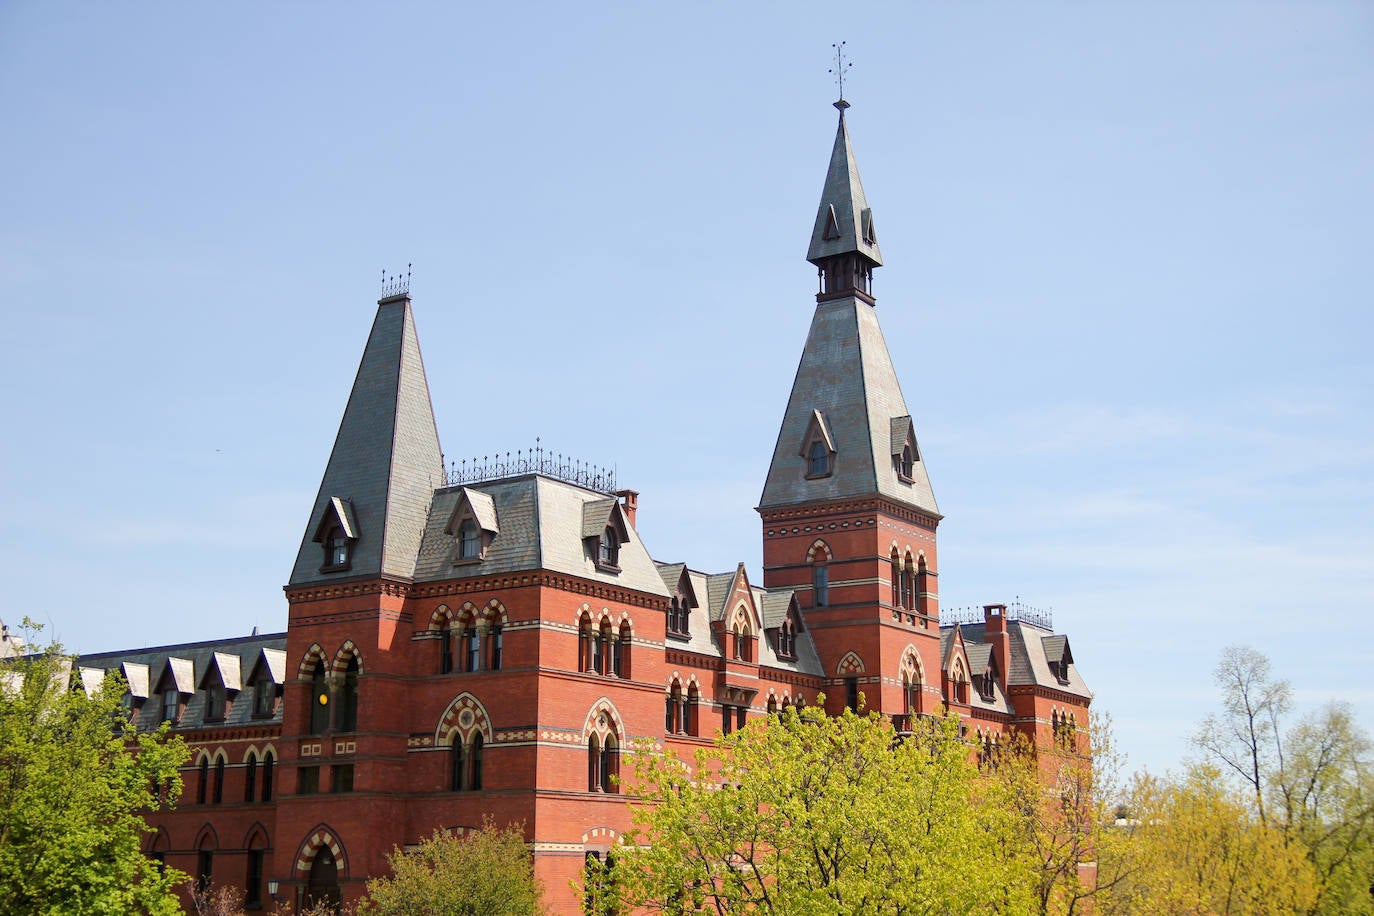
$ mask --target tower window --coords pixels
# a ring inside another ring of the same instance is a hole
[[[808,477],[819,477],[828,475],[830,471],[830,454],[824,442],[816,439],[811,445],[808,451]]]
[[[341,526],[335,525],[330,527],[324,539],[325,554],[323,567],[325,571],[340,571],[349,569],[351,559],[352,539],[348,538]]]
[[[818,563],[812,567],[813,600],[816,607],[824,607],[829,605],[828,590],[829,583],[828,566],[822,563]]]

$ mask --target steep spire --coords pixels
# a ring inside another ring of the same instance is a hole
[[[849,103],[841,99],[834,104],[841,111],[834,144],[807,256],[808,260],[819,268],[821,276],[821,294],[847,295],[856,290],[871,298],[871,271],[882,263],[872,211],[868,205],[853,152],[845,115]]]
[[[289,582],[293,585],[345,577],[384,575],[411,578],[434,489],[444,485],[442,456],[409,296],[405,292],[381,300]]]
[[[872,218],[855,164],[844,116],[848,104],[841,99],[835,106],[842,112],[808,258],[821,269],[823,285],[778,437],[759,508],[763,510],[802,503],[878,495],[939,516],[910,415],[866,285],[872,268],[881,264]]]

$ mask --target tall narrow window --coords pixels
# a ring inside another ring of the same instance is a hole
[[[859,707],[859,697],[858,682],[857,678],[851,677],[845,679],[846,705],[850,710],[858,712]]]
[[[604,530],[599,543],[599,564],[607,567],[618,567],[620,543],[618,534],[614,528],[608,526]]]
[[[500,670],[502,666],[503,644],[503,625],[497,622],[491,625],[488,636],[490,660],[489,669],[494,670]]]
[[[244,800],[247,804],[255,801],[258,763],[257,757],[255,753],[250,752],[247,758],[246,763],[244,785]]]
[[[223,792],[226,764],[225,758],[222,756],[216,760],[213,799],[213,804],[221,804],[223,799]]]
[[[271,801],[273,796],[274,757],[271,751],[264,753],[263,762],[262,785],[261,799],[265,803]]]
[[[272,716],[275,710],[276,686],[271,677],[263,675],[254,685],[254,706],[253,713],[255,717],[263,718]]]
[[[357,655],[352,655],[350,659],[344,675],[340,697],[338,729],[347,732],[356,731],[357,725],[359,694],[359,664]]]
[[[604,793],[614,793],[619,790],[615,779],[618,769],[618,755],[615,740],[612,736],[608,735],[602,745],[600,752],[600,790]]]
[[[205,804],[207,800],[209,780],[209,762],[208,757],[202,757],[199,766],[196,800],[198,804]]]
[[[225,716],[225,692],[224,687],[218,676],[213,673],[205,686],[205,701],[204,720],[209,721],[215,721],[222,720]]]
[[[483,765],[484,745],[482,733],[478,732],[473,735],[470,758],[470,775],[469,786],[474,790],[479,790],[483,788]]]
[[[480,670],[481,648],[481,636],[474,620],[464,631],[463,637],[464,641],[465,671],[474,672]]]
[[[463,520],[459,527],[460,557],[464,559],[475,559],[480,557],[481,551],[481,531],[473,519],[469,518]]]
[[[829,586],[828,566],[819,562],[812,567],[812,579],[814,602],[815,606],[820,607],[828,606],[829,602],[828,590]]]
[[[213,849],[203,847],[198,850],[197,859],[197,888],[202,891],[208,890],[213,880]]]
[[[262,887],[266,850],[256,845],[263,841],[255,839],[253,848],[249,849],[248,856],[245,889],[245,905],[251,908],[261,907],[262,901]]]
[[[915,598],[914,607],[928,613],[926,609],[926,601],[925,596],[929,589],[929,575],[925,557],[921,556],[918,561],[915,582]]]
[[[317,659],[311,682],[311,697],[310,732],[313,736],[322,734],[327,730],[329,721],[329,711],[328,707],[329,699],[323,660]]]
[[[601,766],[602,762],[600,742],[596,735],[592,735],[588,741],[588,791],[595,792],[601,791]]]
[[[455,791],[461,791],[464,787],[465,769],[465,758],[464,747],[460,736],[455,734],[452,742],[450,754],[450,790]]]
[[[615,644],[614,673],[617,677],[625,678],[630,676],[631,627],[628,621],[621,623]]]
[[[693,736],[699,736],[700,732],[699,710],[700,702],[700,695],[698,687],[694,683],[689,686],[685,722],[687,733]]]
[[[594,638],[589,617],[584,614],[579,623],[578,667],[580,671],[595,670],[594,659]]]
[[[162,720],[174,725],[178,722],[180,714],[180,693],[175,685],[166,689],[163,693],[163,711]]]
[[[829,451],[824,441],[818,439],[810,445],[808,452],[808,477],[826,476],[829,472],[829,462],[830,458]]]
[[[440,674],[452,673],[454,665],[453,629],[451,623],[446,622],[440,632]]]

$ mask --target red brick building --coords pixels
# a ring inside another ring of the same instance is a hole
[[[179,809],[156,820],[148,852],[202,879],[244,886],[251,906],[270,906],[269,887],[284,901],[358,898],[368,877],[385,872],[387,854],[442,829],[463,830],[490,818],[523,824],[556,913],[580,912],[572,882],[591,855],[609,852],[631,824],[614,779],[624,747],[644,737],[684,751],[780,707],[824,701],[832,712],[862,702],[909,729],[912,716],[958,712],[973,738],[991,745],[1013,730],[1043,743],[1073,741],[1091,700],[1065,639],[1034,614],[992,604],[976,620],[941,620],[938,602],[937,509],[917,435],[879,326],[870,281],[881,260],[875,224],[858,175],[841,101],[839,124],[808,254],[820,277],[814,313],[760,501],[765,566],[756,581],[743,567],[717,574],[655,560],[636,532],[637,495],[596,470],[538,450],[477,468],[444,468],[409,292],[399,288],[381,300],[287,588],[286,633],[86,656],[79,661],[88,678],[119,668],[130,682],[130,708],[142,727],[169,720],[194,748]]]

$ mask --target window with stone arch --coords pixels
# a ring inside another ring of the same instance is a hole
[[[961,704],[969,703],[968,688],[968,677],[964,667],[962,659],[956,659],[952,667],[950,677],[951,701]]]
[[[429,632],[438,634],[438,670],[440,674],[452,673],[455,669],[455,642],[457,637],[453,611],[446,605],[441,603],[430,617]]]
[[[202,828],[196,840],[195,846],[197,853],[197,868],[195,886],[198,890],[204,891],[210,887],[213,881],[215,855],[219,844],[213,827],[208,824]]]
[[[327,678],[328,663],[320,644],[313,644],[304,655],[298,667],[298,679],[310,683],[308,720],[309,724],[309,735],[322,735],[328,730],[330,694]]]
[[[668,689],[665,701],[665,734],[672,735],[688,734],[688,718],[687,697],[679,677],[675,674]]]
[[[483,703],[471,692],[464,691],[452,700],[441,716],[435,731],[435,747],[449,746],[448,787],[451,791],[469,791],[482,789],[485,783],[484,755],[493,738],[493,730],[489,713]]]
[[[609,699],[604,698],[595,704],[584,725],[587,752],[588,792],[618,794],[620,751],[624,738],[624,731],[620,715]]]
[[[736,611],[731,627],[734,646],[733,655],[735,659],[745,662],[756,662],[755,641],[751,616],[747,608],[741,605]]]
[[[224,786],[227,762],[223,750],[216,752],[214,767],[214,780],[212,798],[212,803],[217,805],[223,803]]]
[[[342,881],[347,875],[347,853],[333,828],[320,823],[309,832],[298,849],[295,862],[295,880],[304,886],[303,903],[305,908],[318,907],[336,910],[342,903]]]
[[[244,764],[244,803],[253,803],[256,799],[258,763],[257,749],[250,748],[245,757]]]
[[[928,596],[930,589],[928,565],[923,551],[917,556],[917,561],[914,590],[915,594],[913,607],[928,615]]]
[[[923,680],[920,660],[914,647],[908,647],[904,655],[899,669],[903,693],[904,714],[910,717],[923,715]]]
[[[200,804],[205,804],[208,798],[210,763],[210,756],[203,751],[198,763],[198,773],[196,803]]]
[[[249,908],[261,908],[263,901],[263,883],[267,852],[270,847],[265,830],[261,825],[254,825],[244,845],[246,853],[245,896],[244,903]]]
[[[274,789],[274,778],[275,756],[273,749],[269,747],[263,751],[261,767],[262,774],[261,779],[261,801],[265,803],[272,801]]]
[[[357,646],[350,640],[346,640],[333,661],[332,672],[338,685],[338,701],[336,705],[335,730],[342,732],[355,732],[358,727],[360,692],[360,678],[362,671],[362,661]]]
[[[504,648],[504,631],[508,621],[506,607],[498,600],[492,599],[482,613],[482,628],[484,632],[485,653],[482,662],[487,670],[500,670],[503,664]]]
[[[829,593],[830,581],[829,565],[833,558],[832,551],[824,540],[816,540],[808,551],[807,562],[811,570],[812,601],[814,607],[826,607],[830,605],[830,597]]]

